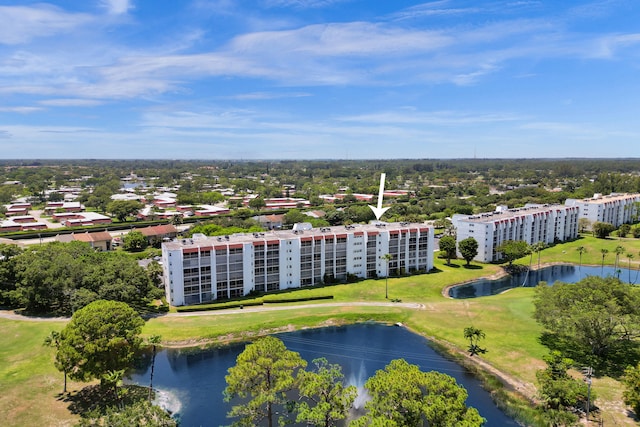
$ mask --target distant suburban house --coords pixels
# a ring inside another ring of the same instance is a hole
[[[28,231],[35,230],[43,230],[48,228],[46,224],[38,222],[33,217],[27,216],[23,216],[19,217],[14,217],[0,222],[0,232]],[[16,222],[16,218],[18,219]]]
[[[150,245],[154,245],[162,243],[162,241],[167,239],[169,240],[177,237],[178,231],[174,225],[168,224],[166,225],[160,225],[141,228],[137,228],[136,230],[142,233],[147,239]]]
[[[28,212],[32,207],[30,203],[14,203],[5,205],[6,211],[5,216],[23,216],[28,214]]]
[[[196,216],[211,216],[215,215],[226,214],[231,211],[227,208],[210,205],[202,205],[198,207],[200,208],[193,211]]]
[[[58,211],[67,212],[67,213],[72,212],[82,212],[85,207],[79,202],[48,202],[44,210],[45,214],[50,215]]]
[[[93,232],[77,233],[65,234],[56,236],[56,240],[62,242],[80,241],[87,243],[93,248],[100,251],[110,251],[112,248],[112,236],[106,230],[101,232]]]
[[[284,219],[284,215],[280,214],[281,215],[277,215],[262,215],[255,217],[264,229],[270,230],[274,230],[281,229],[283,225]]]
[[[74,213],[58,213],[52,215],[53,219],[68,227],[77,226],[83,226],[105,224],[110,224],[112,221],[110,217],[94,212],[78,212]]]

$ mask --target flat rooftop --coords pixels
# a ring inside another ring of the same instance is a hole
[[[432,227],[424,223],[409,223],[405,222],[393,223],[378,222],[378,223],[312,228],[299,227],[293,230],[275,230],[251,233],[242,233],[225,236],[195,236],[191,238],[183,239],[178,239],[162,244],[169,250],[177,250],[181,248],[194,248],[228,243],[235,244],[250,243],[258,241],[273,241],[297,239],[307,237],[338,236],[362,232],[372,233],[382,231],[419,230],[426,231]]]
[[[536,213],[547,213],[553,211],[572,209],[574,207],[557,204],[551,205],[535,205],[498,211],[483,213],[459,218],[460,220],[465,221],[481,223],[492,222],[507,219],[520,217]]]

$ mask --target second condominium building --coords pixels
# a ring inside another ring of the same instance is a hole
[[[252,291],[267,292],[347,280],[348,276],[363,278],[381,277],[418,271],[430,271],[433,267],[434,239],[433,229],[424,224],[398,223],[375,223],[375,224],[312,228],[307,224],[296,224],[293,230],[240,234],[218,237],[195,236],[189,239],[178,239],[162,244],[162,256],[167,300],[174,306],[187,305],[244,296]],[[392,255],[389,260],[385,259],[386,254]]]
[[[473,237],[478,243],[478,253],[474,260],[481,262],[499,261],[502,255],[495,250],[507,240],[520,240],[532,245],[539,242],[547,244],[574,239],[578,236],[579,207],[573,206],[529,204],[522,208],[510,209],[500,207],[494,212],[471,215],[454,215],[452,221],[457,233],[457,243],[469,237]]]
[[[640,198],[640,194],[618,194],[614,193],[609,195],[595,194],[592,198],[580,199],[568,199],[564,202],[566,206],[577,206],[580,210],[580,217],[588,220],[587,230],[596,222],[603,222],[612,224],[616,228],[625,223],[631,223],[637,220],[639,210]]]

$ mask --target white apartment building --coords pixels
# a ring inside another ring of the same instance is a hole
[[[594,222],[604,222],[612,224],[616,228],[625,223],[631,223],[637,221],[638,211],[638,205],[640,202],[640,194],[618,194],[614,193],[609,195],[595,194],[592,198],[582,199],[568,199],[564,202],[566,206],[577,206],[580,210],[580,218],[585,218],[589,220],[589,230]]]
[[[316,285],[336,281],[346,281],[348,274],[360,278],[382,277],[416,271],[430,271],[433,267],[434,239],[434,229],[424,224],[402,223],[377,223],[373,224],[327,227],[314,229],[308,224],[296,224],[293,230],[238,234],[220,237],[195,236],[190,239],[178,239],[162,244],[162,257],[167,301],[173,306],[188,305],[243,296],[253,291],[265,292]],[[380,257],[389,253],[393,258],[388,262]]]
[[[481,262],[489,262],[501,260],[501,255],[494,250],[507,240],[520,240],[532,245],[539,242],[543,242],[547,244],[574,239],[578,236],[578,225],[579,211],[578,207],[555,205],[544,205],[528,204],[524,207],[516,209],[506,209],[506,207],[500,207],[494,212],[485,213],[474,215],[453,215],[452,222],[457,232],[457,243],[469,237],[473,237],[478,243],[478,253],[474,260]]]

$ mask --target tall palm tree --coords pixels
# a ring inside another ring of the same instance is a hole
[[[605,248],[602,248],[600,251],[602,256],[601,271],[601,276],[604,277],[603,275],[604,263],[606,255],[609,253],[609,250]]]
[[[540,241],[542,242],[538,242],[533,245],[534,250],[537,254],[537,257],[538,269],[540,269],[540,253],[544,248],[545,250],[546,246],[545,242],[544,242]]]
[[[614,252],[616,256],[614,267],[614,269],[618,278],[619,278],[619,261],[620,255],[624,254],[625,248],[619,245],[614,249]]]
[[[157,350],[157,346],[161,341],[161,335],[153,335],[149,337],[148,342],[152,347],[152,358],[151,362],[150,381],[148,396],[149,403],[150,401],[151,403],[153,386],[152,385],[154,373],[155,361]]]
[[[629,282],[631,285],[631,260],[633,259],[634,255],[631,253],[627,253],[626,256],[628,259],[628,268]]]
[[[582,262],[582,255],[587,252],[587,249],[583,246],[579,246],[579,247],[575,249],[579,252],[579,274],[580,274]]]
[[[386,266],[385,289],[385,298],[388,299],[388,285],[389,267],[389,263],[393,258],[394,257],[390,254],[389,253],[382,255],[380,258],[386,262]]]

